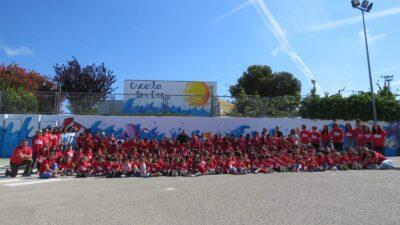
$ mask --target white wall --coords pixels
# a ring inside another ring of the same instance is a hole
[[[35,130],[39,128],[52,127],[75,126],[84,129],[89,129],[92,133],[97,132],[104,131],[108,134],[113,133],[117,135],[125,135],[131,137],[135,137],[153,139],[151,138],[173,137],[177,136],[182,130],[186,130],[188,134],[193,132],[206,133],[227,133],[235,135],[244,134],[255,131],[261,131],[263,128],[272,129],[279,126],[283,133],[287,133],[293,128],[299,127],[304,124],[310,127],[314,124],[320,128],[325,124],[332,124],[332,121],[322,120],[313,120],[297,118],[293,119],[281,118],[243,118],[221,117],[143,117],[121,116],[83,116],[75,115],[71,116],[61,115],[21,115],[12,114],[8,115],[0,115],[1,118],[5,117],[5,120],[0,119],[0,157],[8,157],[11,153],[14,147],[18,145],[19,141],[25,138],[30,139],[34,134]],[[397,150],[398,146],[398,136],[396,132],[388,137],[388,143],[392,149]],[[390,124],[382,124],[389,128]],[[343,125],[345,121],[338,121]]]

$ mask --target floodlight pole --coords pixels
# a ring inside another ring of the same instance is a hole
[[[377,122],[377,119],[376,104],[374,91],[372,78],[371,65],[370,61],[369,48],[368,43],[366,26],[365,21],[365,14],[366,10],[368,13],[371,8],[372,6],[372,4],[370,8],[369,6],[369,9],[365,9],[361,7],[354,7],[358,9],[362,12],[363,26],[364,36],[366,49],[368,66],[369,77],[370,85],[370,91],[372,100],[372,104],[373,116],[374,126]]]

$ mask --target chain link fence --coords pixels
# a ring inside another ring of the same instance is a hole
[[[40,92],[37,92],[23,98],[19,96],[10,96],[0,91],[0,113],[19,114],[27,113],[34,114],[68,114],[91,115],[124,115],[147,116],[197,116],[210,117],[221,116],[244,117],[295,117],[299,116],[299,107],[301,100],[301,96],[264,97],[256,96],[246,96],[237,98],[230,96],[209,96],[187,95],[168,95],[162,96],[140,95],[132,95],[113,93],[108,95],[93,93]]]

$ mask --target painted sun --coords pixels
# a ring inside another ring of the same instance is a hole
[[[191,95],[186,97],[186,102],[191,106],[203,106],[208,103],[208,102],[211,97],[210,87],[204,82],[188,82],[184,91],[185,96],[186,95]]]

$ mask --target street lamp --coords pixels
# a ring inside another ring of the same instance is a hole
[[[353,0],[351,1],[353,8],[359,9],[362,13],[363,24],[364,36],[366,48],[368,66],[369,76],[370,85],[370,89],[372,101],[373,116],[374,124],[378,123],[377,122],[377,116],[376,109],[375,96],[374,92],[373,85],[371,70],[370,60],[368,42],[366,29],[365,20],[365,12],[370,12],[373,6],[373,3],[371,3],[367,0],[365,0],[361,3],[360,4],[360,0]]]

